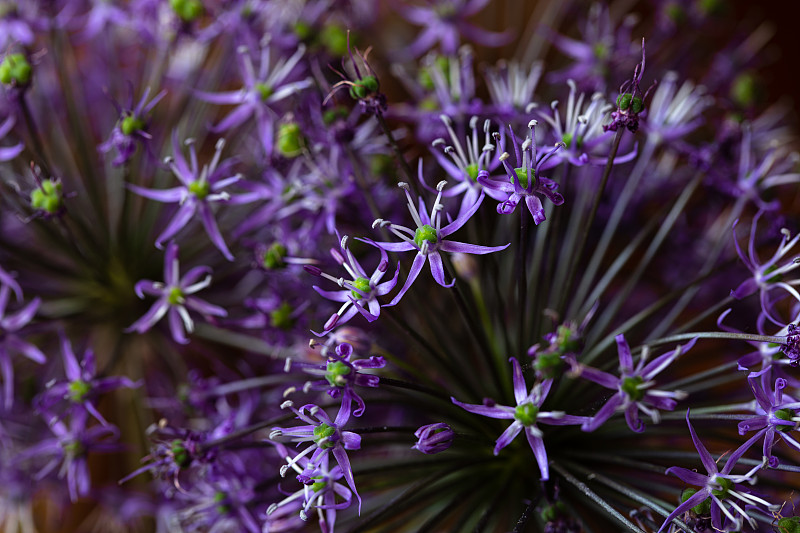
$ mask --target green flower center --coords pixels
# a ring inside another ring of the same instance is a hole
[[[477,182],[477,177],[479,172],[479,168],[477,164],[473,163],[468,165],[463,169],[469,179],[473,182]]]
[[[41,182],[41,187],[34,189],[31,193],[31,206],[35,209],[44,211],[50,214],[55,214],[62,208],[62,187],[61,183],[51,179]]]
[[[639,387],[645,381],[639,376],[634,376],[632,377],[627,377],[622,380],[621,389],[632,401],[637,402],[642,400],[645,395],[645,390]]]
[[[432,244],[436,244],[438,241],[438,236],[435,228],[428,224],[423,225],[423,226],[416,229],[415,234],[413,241],[416,246],[420,249],[422,248],[424,242],[426,241]]]
[[[184,302],[184,295],[182,289],[179,287],[170,287],[167,297],[167,302],[171,305],[182,305]]]
[[[293,325],[295,321],[292,315],[293,309],[289,303],[283,302],[278,308],[270,312],[270,321],[272,326],[279,329],[286,330],[290,329]]]
[[[19,53],[7,55],[0,64],[0,82],[6,85],[16,84],[17,85],[26,85],[30,82],[32,71],[32,67],[24,55]]]
[[[201,200],[205,198],[209,195],[210,191],[210,184],[205,180],[198,180],[190,183],[188,187],[189,192],[193,194],[197,198]]]
[[[731,480],[721,477],[716,477],[715,481],[717,485],[721,488],[717,490],[712,490],[712,494],[718,497],[723,499],[727,497],[729,493],[729,491],[733,488],[734,484]]]
[[[528,185],[528,176],[526,168],[516,168],[514,169],[518,182],[519,180],[520,187],[527,189]],[[514,182],[513,177],[510,180],[513,186]]]
[[[349,91],[350,94],[353,99],[358,100],[363,99],[378,91],[378,80],[373,76],[367,75],[353,83]]]
[[[200,0],[170,0],[169,3],[174,12],[185,22],[191,22],[202,16],[204,12],[204,6]]]
[[[293,122],[288,122],[280,125],[278,129],[276,148],[281,155],[287,158],[293,158],[297,156],[301,153],[304,143],[302,132],[298,124]]]
[[[583,137],[579,136],[576,139],[572,133],[565,133],[562,138],[562,142],[563,141],[567,149],[571,148],[574,140],[576,144],[573,146],[577,149],[581,149],[583,141]]]
[[[800,533],[800,516],[792,516],[790,517],[783,517],[779,519],[776,525],[778,533]]]
[[[136,116],[130,115],[122,119],[120,126],[121,131],[124,135],[129,136],[138,131],[141,131],[144,127],[144,122]]]
[[[79,403],[83,401],[90,392],[92,387],[86,382],[82,380],[76,380],[68,383],[68,396],[71,401],[75,403]]]
[[[286,265],[284,258],[287,253],[286,247],[281,244],[276,242],[271,245],[264,253],[262,260],[263,267],[268,270],[279,269],[284,268]]]
[[[265,83],[257,82],[254,87],[259,94],[262,101],[266,101],[274,92],[274,89]]]
[[[345,363],[341,361],[328,361],[325,376],[326,379],[332,387],[342,387],[346,382],[345,376],[351,373],[352,369]]]
[[[564,361],[560,358],[561,354],[560,352],[542,352],[537,355],[533,365],[534,369],[546,379],[553,378],[558,374],[564,365]]]
[[[318,481],[311,484],[311,489],[314,493],[318,493],[323,490],[324,490],[327,485],[328,484],[324,481]]]
[[[72,458],[80,456],[85,453],[85,449],[81,442],[77,440],[73,440],[62,444],[62,448],[67,456]]]
[[[358,299],[365,298],[361,295],[369,295],[371,288],[369,279],[362,277],[360,277],[352,282],[353,287],[358,290],[352,290],[351,292],[354,298]],[[357,292],[361,290],[361,294]]]
[[[336,429],[324,423],[322,423],[313,429],[314,441],[320,448],[332,448],[335,444],[329,440],[336,433]]]
[[[170,448],[171,453],[175,463],[180,469],[184,469],[190,466],[192,460],[182,441],[177,439],[172,441]]]
[[[794,411],[787,409],[781,409],[774,412],[775,417],[781,420],[791,421],[795,415]],[[790,431],[794,429],[795,425],[779,425],[775,428],[779,431],[785,432]]]
[[[227,501],[228,499],[227,495],[222,492],[216,492],[213,498],[214,502],[217,504],[216,507],[217,512],[222,515],[227,514],[231,511],[231,507],[226,503],[222,503]]]
[[[539,408],[532,403],[524,403],[516,407],[515,410],[514,418],[525,426],[533,426],[536,422],[538,414]]]

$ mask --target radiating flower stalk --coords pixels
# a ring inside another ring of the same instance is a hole
[[[86,531],[228,532],[339,531],[632,532],[800,531],[796,492],[800,470],[800,229],[796,138],[790,125],[764,104],[756,62],[766,41],[754,23],[752,40],[719,33],[736,19],[721,2],[651,1],[645,18],[616,16],[603,4],[557,3],[534,37],[518,28],[480,24],[519,5],[481,0],[402,1],[389,7],[375,0],[133,0],[127,1],[33,0],[0,6],[0,176],[0,524],[5,532]]]

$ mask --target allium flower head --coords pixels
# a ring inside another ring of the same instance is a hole
[[[133,97],[131,94],[131,101],[125,109],[115,102],[119,115],[119,119],[115,125],[109,138],[106,142],[97,147],[104,154],[116,148],[117,156],[111,163],[115,166],[123,165],[131,159],[135,152],[137,143],[146,144],[152,139],[152,135],[147,132],[149,119],[148,115],[152,110],[166,95],[166,91],[161,91],[148,102],[150,95],[150,87],[144,90],[141,98],[135,106],[131,105]]]

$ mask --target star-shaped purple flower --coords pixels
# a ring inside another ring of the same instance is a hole
[[[491,247],[446,240],[444,238],[455,232],[465,224],[477,210],[485,196],[481,194],[473,205],[454,220],[443,227],[441,225],[442,191],[447,182],[441,181],[437,186],[438,193],[429,216],[421,198],[419,211],[410,196],[407,184],[400,182],[399,186],[404,189],[408,202],[409,209],[417,227],[413,229],[380,219],[373,222],[373,227],[379,226],[387,228],[404,242],[397,243],[365,241],[392,252],[416,251],[416,255],[404,286],[387,306],[396,305],[408,290],[421,271],[427,259],[430,258],[431,272],[435,281],[443,287],[451,287],[454,282],[446,283],[444,276],[444,269],[440,252],[456,252],[472,254],[485,254],[505,249],[510,245]]]
[[[509,359],[513,367],[513,385],[516,406],[508,406],[498,405],[491,401],[485,401],[483,405],[465,404],[451,397],[453,403],[472,413],[492,418],[513,420],[513,422],[497,440],[494,450],[496,456],[502,448],[508,446],[523,429],[539,466],[542,481],[549,479],[549,467],[542,432],[537,426],[538,422],[549,425],[572,425],[584,423],[587,417],[568,415],[560,411],[542,412],[540,408],[549,393],[553,380],[546,380],[542,383],[538,383],[528,392],[521,368],[516,358]]]
[[[159,298],[146,314],[129,327],[126,331],[146,332],[164,316],[168,314],[169,326],[173,338],[177,343],[185,344],[189,342],[184,332],[192,333],[194,325],[188,310],[196,311],[205,317],[212,316],[223,317],[227,316],[226,310],[191,295],[209,286],[211,282],[211,269],[205,265],[192,268],[181,279],[178,255],[179,249],[177,243],[172,242],[168,245],[165,257],[163,282],[156,282],[149,280],[141,280],[135,286],[136,294],[142,299],[146,293]]]

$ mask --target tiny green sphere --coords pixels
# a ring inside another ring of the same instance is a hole
[[[278,128],[276,148],[281,155],[287,158],[293,158],[299,156],[304,145],[304,138],[299,125],[294,122],[288,122],[280,125]]]
[[[736,77],[733,82],[730,91],[730,97],[740,108],[750,108],[757,104],[763,99],[764,93],[764,88],[762,83],[755,73],[751,72],[744,72]]]
[[[274,89],[268,85],[261,82],[257,82],[254,87],[259,94],[261,100],[265,102],[274,93]]]
[[[329,54],[333,56],[342,56],[346,55],[348,50],[347,45],[347,33],[345,29],[335,24],[325,25],[319,35],[319,38],[321,43]]]
[[[22,86],[27,85],[30,81],[32,72],[32,68],[26,57],[22,54],[16,53],[7,55],[0,64],[0,82],[6,85],[11,85],[13,84]]]
[[[643,109],[643,102],[641,98],[639,97],[633,97],[631,101],[631,108],[633,113],[640,113]]]
[[[43,211],[50,214],[55,214],[62,208],[62,188],[61,183],[54,180],[48,180],[41,182],[40,187],[33,190],[30,197],[31,201],[31,206],[35,209]]]
[[[779,519],[776,525],[779,533],[800,533],[800,517],[796,516],[789,517],[783,517]]]
[[[68,386],[68,392],[67,394],[70,400],[75,403],[81,403],[91,391],[91,386],[83,380],[77,380],[69,382]]]
[[[231,506],[225,503],[228,499],[227,495],[222,492],[216,492],[212,500],[217,504],[216,507],[217,512],[222,515],[228,514],[231,510]]]
[[[273,327],[284,330],[290,329],[294,324],[295,320],[292,316],[293,309],[289,303],[284,302],[277,308],[270,312],[270,322]]]
[[[179,287],[170,287],[167,297],[167,302],[171,305],[182,305],[184,302],[184,295],[182,289]]]
[[[620,95],[619,95],[616,101],[616,105],[620,110],[625,111],[630,107],[633,96],[629,93],[625,93]]]
[[[637,402],[642,400],[646,393],[644,389],[640,388],[640,385],[644,382],[643,377],[637,376],[623,378],[620,388],[633,401]]]
[[[561,352],[542,352],[537,355],[533,365],[534,369],[539,373],[543,375],[545,379],[548,379],[556,377],[563,367],[565,363],[561,358]]]
[[[183,441],[176,439],[171,442],[170,451],[173,457],[175,463],[181,470],[189,467],[192,461],[191,457],[184,445]]]
[[[370,293],[371,288],[369,279],[362,277],[360,277],[352,282],[354,289],[358,290],[352,290],[351,292],[354,298],[359,299],[363,298]]]
[[[514,418],[525,426],[533,426],[536,422],[538,414],[539,408],[531,403],[526,403],[516,406],[515,411]]]
[[[280,243],[275,242],[265,252],[262,261],[263,267],[268,270],[281,269],[286,266],[284,259],[287,253],[286,247]]]
[[[123,118],[120,124],[120,129],[124,135],[129,136],[138,131],[141,131],[144,127],[143,121],[136,117],[131,115]]]
[[[194,196],[201,200],[205,198],[209,195],[210,191],[210,184],[205,180],[197,180],[189,183],[188,189]]]
[[[413,241],[416,246],[420,249],[422,248],[424,242],[426,241],[432,244],[436,244],[438,241],[438,236],[435,228],[430,225],[426,224],[416,229],[415,234]]]
[[[523,189],[527,189],[529,184],[528,177],[527,169],[519,167],[514,169],[519,184]],[[513,177],[508,180],[514,185]]]
[[[323,114],[323,121],[325,125],[329,125],[333,124],[336,120],[345,120],[348,114],[348,110],[342,106],[335,106],[335,107],[325,110]]]
[[[352,369],[345,363],[341,361],[328,361],[326,369],[325,378],[332,387],[342,387],[346,382],[345,376],[351,373]]]
[[[708,498],[691,508],[692,511],[698,515],[703,516],[710,514],[711,502],[709,498]],[[698,489],[688,488],[681,493],[681,503],[685,502],[695,494],[699,491],[696,490]]]
[[[204,12],[204,6],[200,0],[170,0],[170,5],[175,13],[185,22],[190,22],[194,21],[202,16]]]
[[[324,423],[322,423],[313,429],[314,441],[320,448],[332,448],[335,444],[328,439],[336,433],[336,429]]]

